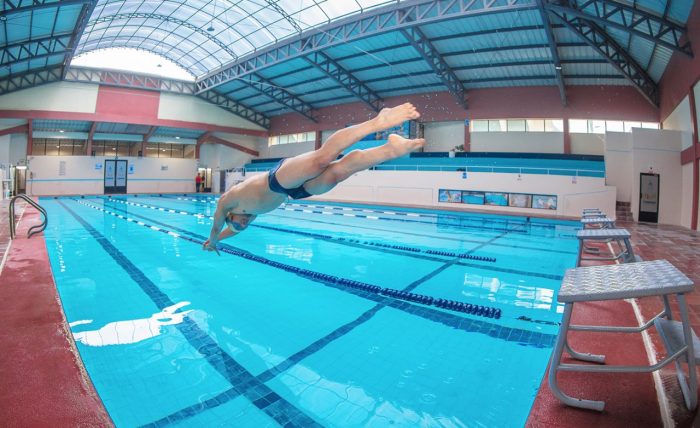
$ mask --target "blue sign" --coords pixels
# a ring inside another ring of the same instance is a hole
[[[128,174],[134,174],[134,164],[129,164],[128,167]]]
[[[103,166],[104,165],[100,162],[98,162],[97,164],[96,162],[94,169],[97,170],[102,170]]]

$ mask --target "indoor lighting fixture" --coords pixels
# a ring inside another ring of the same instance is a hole
[[[63,133],[66,131],[62,130],[59,130],[59,133]]]
[[[19,165],[15,167],[18,170],[26,170],[27,168],[27,166],[25,165]]]
[[[3,15],[1,16],[0,17],[0,21],[6,21],[7,19],[8,18],[4,15]]]
[[[178,136],[177,136],[174,138],[178,140],[181,138]]]
[[[562,66],[560,65],[556,65],[555,68],[557,70],[561,70],[562,68]]]

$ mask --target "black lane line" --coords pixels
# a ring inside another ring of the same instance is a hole
[[[204,331],[193,321],[186,316],[182,323],[175,326],[192,346],[198,351],[214,369],[220,373],[233,386],[233,390],[239,395],[243,395],[264,412],[283,426],[304,427],[308,426],[321,427],[318,423],[278,395],[270,388],[255,377],[226,352]],[[105,251],[140,287],[160,310],[175,303],[163,292],[134,264],[102,234],[59,199],[59,204],[77,221],[83,226]]]
[[[309,237],[337,244],[367,250],[371,250],[401,256],[406,256],[436,262],[443,263],[447,261],[442,258],[413,253],[415,252],[404,251],[352,242],[342,239],[315,233],[310,233],[258,224],[251,224],[250,227],[266,229],[272,230]],[[493,264],[485,265],[464,262],[460,257],[454,264],[459,266],[492,271],[515,274],[525,276],[537,277],[554,280],[562,280],[564,276],[560,275],[534,272],[499,267]],[[479,245],[465,252],[464,254],[470,255],[475,251],[487,245],[498,245],[493,242],[508,234],[510,232],[504,232],[486,241],[479,241]],[[130,202],[117,198],[100,198],[104,201],[120,201],[125,204],[132,205],[137,203]],[[171,209],[175,208],[160,207],[153,205],[149,205],[156,208]],[[194,217],[194,213],[180,210]],[[136,206],[138,208],[151,209],[143,206]],[[149,221],[159,223],[150,218]],[[166,225],[166,226],[174,228],[174,226]],[[123,212],[127,211],[119,210]]]

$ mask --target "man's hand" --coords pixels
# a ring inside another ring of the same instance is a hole
[[[215,241],[212,242],[209,238],[203,245],[203,250],[208,251],[215,251],[220,257],[220,254],[217,248],[217,242]]]

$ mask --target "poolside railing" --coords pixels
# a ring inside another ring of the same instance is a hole
[[[47,227],[48,218],[46,210],[32,199],[24,194],[20,194],[13,197],[9,205],[10,238],[14,239],[16,235],[15,214],[15,204],[16,200],[21,199],[27,202],[39,211],[43,216],[42,222],[29,228],[28,233],[28,238],[31,238],[35,234],[41,233]]]
[[[475,172],[498,173],[525,174],[558,175],[585,177],[596,177],[605,178],[605,170],[561,168],[512,167],[496,166],[467,166],[445,165],[425,165],[407,164],[405,165],[380,165],[370,168],[370,170],[385,171],[428,171],[451,172]],[[270,170],[272,166],[263,166],[259,167],[246,167],[245,172],[262,172]]]

